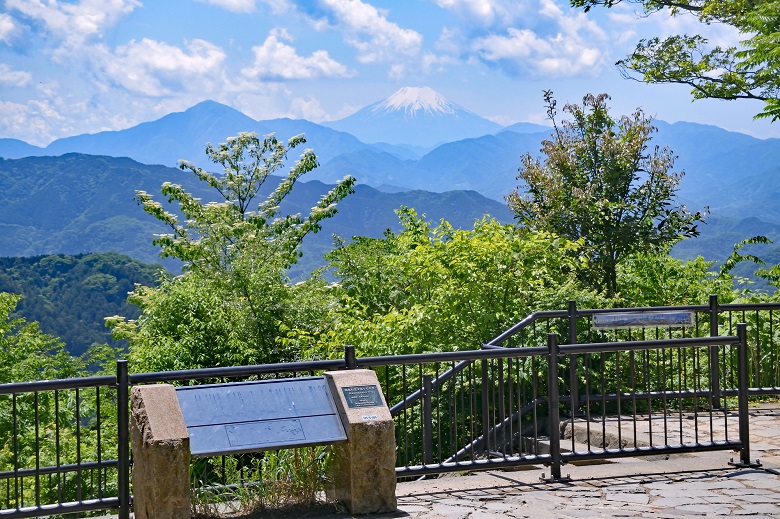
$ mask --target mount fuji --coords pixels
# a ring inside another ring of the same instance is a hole
[[[333,129],[349,133],[366,143],[386,142],[391,144],[430,147],[446,142],[450,142],[495,133],[501,130],[502,126],[479,116],[451,102],[439,93],[428,87],[403,87],[384,100],[378,101],[343,119],[322,124]]]

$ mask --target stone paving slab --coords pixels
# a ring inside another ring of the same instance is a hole
[[[731,459],[739,459],[739,452],[723,451],[678,455],[668,457],[622,458],[606,463],[576,466],[564,465],[562,473],[571,476],[571,482],[546,483],[539,480],[545,474],[545,467],[533,467],[515,471],[496,471],[462,475],[445,475],[439,478],[398,484],[397,490],[399,509],[397,513],[372,516],[377,518],[448,519],[644,517],[667,518],[735,516],[780,518],[780,403],[751,409],[751,459],[761,459],[761,469],[742,469],[729,466]],[[351,518],[349,514],[314,516],[310,519]],[[707,417],[702,429],[709,425]]]
[[[728,465],[731,458],[739,459],[739,453],[724,451],[678,455],[668,457],[622,458],[605,463],[563,467],[563,475],[571,475],[571,482],[547,483],[539,480],[542,475],[549,475],[549,469],[539,466],[525,467],[521,470],[445,475],[439,478],[400,483],[397,488],[398,512],[357,517],[344,513],[319,514],[315,512],[295,516],[311,519],[388,518],[429,519],[519,519],[635,517],[660,518],[743,516],[753,518],[780,518],[780,403],[751,409],[751,459],[760,459],[763,467],[741,469]]]

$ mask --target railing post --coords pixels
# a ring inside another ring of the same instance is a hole
[[[482,413],[482,433],[484,449],[486,453],[490,451],[489,430],[490,432],[489,421],[489,400],[488,389],[489,381],[488,370],[489,364],[487,360],[481,360],[481,367],[482,389],[481,393]]]
[[[732,463],[733,465],[741,468],[750,467],[760,467],[761,463],[757,460],[751,464],[750,455],[749,420],[748,381],[748,366],[747,343],[746,323],[738,323],[737,328],[737,336],[739,341],[738,350],[738,401],[739,423],[739,436],[741,444],[740,457],[739,463]]]
[[[127,360],[117,360],[116,366],[117,404],[117,434],[118,444],[117,448],[118,464],[117,481],[119,505],[118,519],[129,519],[130,513],[130,477],[129,426],[129,380]]]
[[[719,350],[717,346],[710,346],[710,371],[711,407],[714,409],[721,409],[720,369],[719,358]],[[710,337],[715,337],[719,336],[718,316],[719,312],[718,296],[712,293],[709,298]]]
[[[432,391],[432,385],[431,376],[427,374],[423,376],[423,411],[422,415],[423,427],[423,465],[429,465],[433,463],[433,434],[432,411],[431,395]]]
[[[357,368],[357,363],[355,353],[355,349],[354,345],[345,345],[344,348],[345,357],[346,369],[351,370]]]
[[[547,480],[543,477],[546,481],[560,481],[564,479],[561,475],[560,427],[558,377],[558,359],[559,351],[557,334],[548,334],[548,393],[549,415],[549,435],[551,462],[551,477]]]
[[[577,369],[578,355],[571,355],[569,358],[569,379],[571,402],[571,410],[572,418],[580,414],[579,409],[579,401],[578,382]],[[569,339],[569,344],[577,344],[577,306],[575,300],[569,300],[568,305],[568,317]]]

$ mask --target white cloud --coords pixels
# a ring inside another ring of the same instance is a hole
[[[423,71],[427,73],[444,73],[447,65],[455,64],[456,62],[453,58],[446,56],[441,56],[431,53],[426,53],[422,58],[420,62]]]
[[[24,87],[30,82],[31,76],[28,72],[12,70],[8,65],[0,63],[0,84],[2,84],[14,87]]]
[[[213,5],[235,13],[251,13],[255,11],[256,7],[256,0],[196,0],[202,3]]]
[[[483,28],[496,26],[507,27],[528,13],[528,1],[516,0],[435,0],[438,6],[453,11],[467,25],[483,27]]]
[[[298,55],[295,48],[280,41],[280,39],[291,39],[285,30],[275,30],[265,41],[263,45],[253,47],[255,59],[253,65],[242,70],[243,75],[251,78],[292,80],[311,79],[321,77],[348,77],[353,74],[342,64],[330,58],[327,51],[317,50],[308,57]]]
[[[505,115],[495,115],[493,116],[483,116],[487,119],[503,126],[508,126],[516,122],[518,122],[509,116]]]
[[[197,0],[197,1],[215,6],[235,13],[242,14],[252,13],[256,11],[258,2],[260,2],[268,6],[273,14],[282,14],[290,11],[292,7],[288,0]]]
[[[529,28],[508,27],[503,34],[493,32],[476,38],[471,42],[469,51],[484,62],[498,66],[510,75],[524,75],[536,78],[541,77],[551,77],[556,78],[597,74],[606,62],[603,48],[608,40],[606,33],[591,19],[582,13],[569,11],[565,13],[553,0],[540,0],[536,12],[541,19],[537,20],[539,26],[544,26],[546,33],[540,33]]]
[[[597,47],[588,47],[582,39],[559,33],[553,37],[542,38],[530,30],[508,28],[506,36],[492,35],[474,41],[473,49],[483,61],[497,64],[511,75],[529,75],[533,77],[550,77],[557,78],[575,76],[583,74],[594,75],[603,64],[603,54]]]
[[[68,46],[77,47],[81,45],[88,39],[94,37],[100,37],[105,29],[114,25],[125,16],[141,5],[140,0],[82,0],[76,3],[35,0],[6,0],[5,4],[8,11],[14,10],[29,18],[44,24],[48,31],[65,42]]]
[[[608,17],[610,27],[618,27],[630,34],[633,38],[624,37],[623,40],[633,44],[640,38],[647,38],[657,36],[663,38],[679,34],[700,35],[708,39],[712,45],[718,45],[723,47],[736,46],[740,40],[745,39],[744,35],[740,35],[738,30],[727,24],[706,24],[699,22],[697,17],[693,13],[683,12],[676,16],[672,16],[667,9],[648,16],[634,8],[616,6],[616,8],[609,10]]]
[[[303,98],[296,98],[292,100],[290,108],[290,117],[304,119],[314,122],[318,122],[329,119],[329,115],[321,106],[318,100],[312,97],[305,97]]]
[[[10,45],[13,33],[16,31],[16,25],[14,19],[10,16],[8,14],[0,13],[0,41]]]
[[[402,59],[415,56],[419,53],[423,39],[421,34],[413,30],[402,28],[387,19],[386,15],[373,6],[358,0],[320,0],[322,4],[336,20],[336,24],[344,30],[344,36],[346,43],[358,50],[358,61],[362,63],[396,62]]]
[[[205,93],[206,87],[219,80],[226,55],[222,49],[204,40],[196,39],[186,43],[186,49],[145,38],[138,42],[133,39],[127,44],[117,48],[113,53],[106,51],[103,65],[105,73],[117,84],[128,90],[151,96],[167,95],[178,90],[202,89]]]
[[[52,138],[52,124],[57,120],[62,120],[61,116],[52,110],[48,105],[33,101],[23,104],[0,101],[0,135],[14,136],[31,144],[42,146],[48,144]]]

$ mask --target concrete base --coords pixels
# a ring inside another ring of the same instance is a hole
[[[189,472],[190,456],[189,437],[174,387],[167,385],[134,386],[131,391],[131,417],[130,422],[133,457],[132,477],[133,489],[133,507],[135,519],[182,519],[191,517]]]
[[[348,370],[325,373],[348,438],[347,443],[333,445],[334,456],[331,469],[333,486],[328,493],[330,497],[344,504],[352,514],[391,512],[397,510],[395,463],[395,433],[393,421],[383,396],[375,373],[370,370]]]

